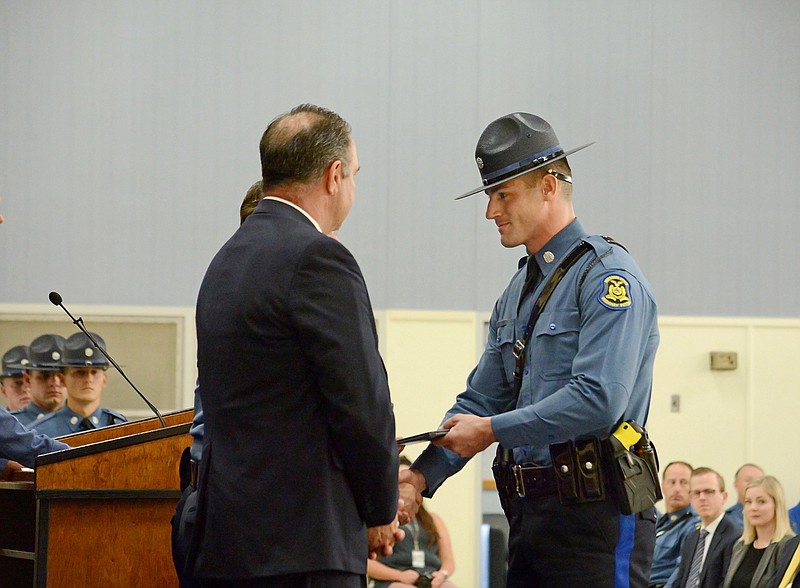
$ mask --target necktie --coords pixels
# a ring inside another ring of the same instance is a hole
[[[95,428],[94,424],[87,418],[85,418],[80,422],[79,426],[79,430],[82,431],[91,430]]]
[[[700,575],[705,545],[705,537],[709,534],[707,530],[701,529],[699,533],[699,538],[691,563],[688,579],[686,584],[686,588],[697,588],[700,581]]]
[[[522,293],[520,297],[520,303],[528,294],[534,290],[541,280],[542,274],[535,257],[531,255],[528,260],[527,265],[527,270],[526,279]]]

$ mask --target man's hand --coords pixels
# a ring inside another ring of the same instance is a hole
[[[447,434],[432,441],[434,445],[444,447],[456,453],[461,457],[470,458],[482,451],[497,440],[492,428],[490,417],[482,417],[466,414],[456,414],[442,424],[442,428],[449,429]]]
[[[415,518],[423,499],[421,493],[414,485],[409,482],[400,481],[399,485],[400,501],[401,505],[398,513],[399,523],[402,525],[409,523]]]
[[[412,568],[402,571],[399,575],[400,577],[395,581],[397,581],[403,584],[415,586],[420,577],[420,573]]]
[[[14,461],[9,460],[6,466],[2,472],[0,472],[0,480],[6,481],[10,481],[14,473],[22,470],[23,468],[22,464]]]
[[[392,522],[386,525],[367,528],[368,534],[368,539],[369,559],[375,559],[392,554],[395,542],[400,541],[404,538],[405,534],[403,530],[399,528],[398,516]],[[397,505],[400,506],[400,500]]]

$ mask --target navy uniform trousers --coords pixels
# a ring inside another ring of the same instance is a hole
[[[511,499],[507,513],[510,525],[508,588],[648,588],[650,570],[655,541],[656,512],[654,507],[634,515],[622,515],[612,499],[580,504],[562,505],[556,495],[538,498]]]

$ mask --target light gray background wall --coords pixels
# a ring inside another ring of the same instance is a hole
[[[523,252],[502,250],[493,225],[483,219],[484,195],[456,203],[452,198],[480,181],[472,159],[476,138],[491,120],[514,109],[540,113],[554,125],[565,148],[595,140],[598,144],[572,157],[577,211],[587,229],[615,236],[634,253],[655,287],[662,314],[798,316],[800,312],[796,229],[800,180],[800,3],[793,0],[589,1],[189,1],[4,1],[0,8],[0,208],[7,220],[0,230],[0,302],[46,302],[49,290],[58,289],[69,303],[129,305],[191,305],[211,255],[237,227],[237,208],[247,188],[260,174],[257,144],[269,119],[303,101],[334,108],[353,124],[362,164],[356,206],[340,236],[361,263],[376,308],[489,310]]]

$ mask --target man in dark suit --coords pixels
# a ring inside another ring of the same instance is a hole
[[[329,236],[340,228],[353,203],[358,160],[349,125],[335,113],[312,105],[302,105],[272,121],[260,141],[265,200],[214,257],[201,286],[197,304],[198,368],[202,387],[205,430],[193,551],[189,561],[201,586],[355,587],[362,585],[368,553],[388,553],[397,537],[398,467],[394,422],[385,369],[378,352],[376,330],[366,286],[356,261],[343,245]]]
[[[705,466],[694,470],[690,479],[690,497],[692,506],[701,519],[701,526],[684,540],[678,574],[667,586],[678,588],[717,588],[721,585],[730,563],[732,546],[741,535],[742,529],[736,526],[725,514],[724,506],[728,498],[723,478],[715,471]]]

